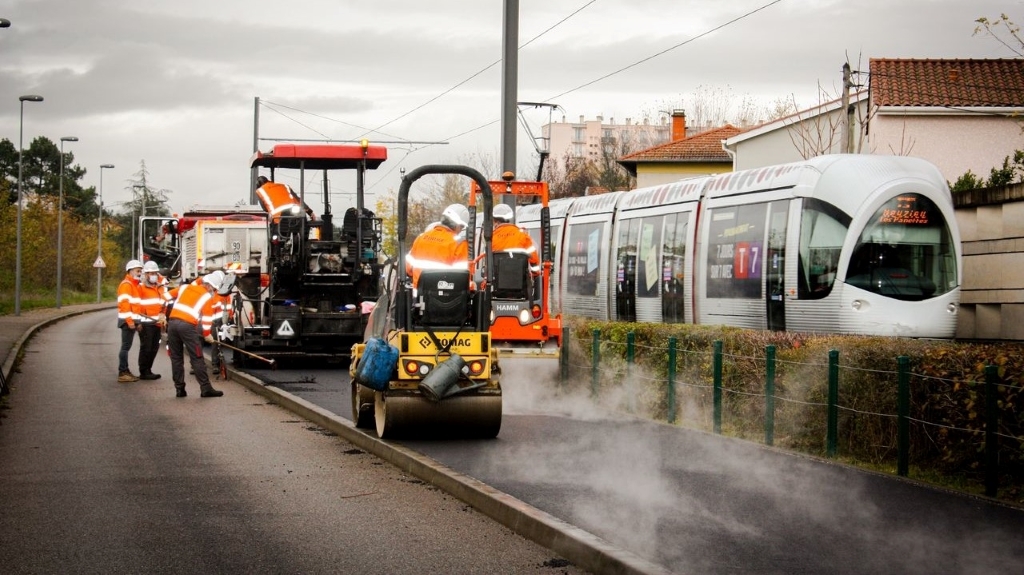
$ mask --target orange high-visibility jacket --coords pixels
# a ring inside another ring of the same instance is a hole
[[[501,223],[494,228],[492,239],[492,252],[521,253],[526,254],[529,258],[530,273],[535,276],[540,274],[541,270],[539,256],[533,242],[532,238],[525,232],[512,223]]]
[[[280,217],[285,211],[289,210],[294,206],[300,205],[300,199],[287,185],[274,182],[267,182],[257,190],[257,196],[261,204],[271,217],[272,221],[276,223],[280,221]],[[306,210],[308,214],[313,215],[312,210],[307,207]]]
[[[191,324],[201,326],[203,337],[211,335],[214,310],[212,304],[213,295],[201,284],[192,283],[180,288],[178,296],[171,311],[169,319],[179,319]]]
[[[156,322],[160,314],[164,312],[166,302],[161,289],[159,285],[150,286],[144,282],[140,282],[138,286],[138,310],[137,321],[143,324],[152,324]]]
[[[130,274],[127,274],[119,285],[117,291],[118,317],[118,327],[125,325],[130,329],[134,329],[136,320],[138,315],[138,290],[139,282],[133,278]]]
[[[421,271],[425,269],[468,269],[468,243],[463,239],[457,239],[453,230],[441,224],[437,224],[420,234],[413,243],[406,257],[406,272],[413,277],[413,286],[418,285],[418,281]]]

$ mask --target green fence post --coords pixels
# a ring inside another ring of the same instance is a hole
[[[721,434],[722,402],[722,368],[723,342],[717,339],[714,343],[713,368],[713,432],[717,434]]]
[[[668,412],[668,422],[674,425],[676,417],[676,401],[675,374],[677,367],[677,348],[677,339],[671,336],[668,341],[669,348],[668,349],[667,398]]]
[[[898,475],[904,477],[908,476],[909,468],[909,412],[910,408],[909,377],[909,357],[900,355],[897,359],[898,367],[898,407],[897,432],[898,460],[897,471]]]
[[[625,389],[631,390],[634,385],[633,374],[633,370],[635,358],[635,333],[631,331],[627,333],[626,344],[626,382]],[[632,391],[627,391],[627,408],[630,413],[635,413],[636,409],[636,393]]]
[[[998,489],[998,438],[997,434],[998,414],[997,392],[998,374],[998,368],[994,365],[986,365],[985,370],[985,461],[985,495],[991,497],[996,497]]]
[[[835,456],[836,452],[838,428],[838,398],[839,376],[838,364],[839,354],[838,350],[829,350],[828,383],[827,420],[826,453],[827,457],[831,458]]]
[[[592,372],[591,395],[593,397],[597,396],[597,392],[599,377],[600,347],[600,329],[594,329],[592,333],[593,334],[592,347]]]
[[[561,343],[559,354],[560,382],[563,384],[567,383],[568,379],[569,363],[569,344],[570,330],[567,326],[562,328]]]
[[[766,374],[765,397],[765,444],[769,446],[773,446],[774,438],[775,392],[776,350],[775,345],[768,345],[766,348]]]

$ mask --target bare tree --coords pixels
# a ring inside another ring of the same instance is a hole
[[[1024,39],[1020,34],[1020,29],[1004,12],[999,18],[991,19],[982,16],[974,21],[979,24],[974,31],[974,35],[983,34],[993,38],[1013,53],[1019,57],[1024,55]]]

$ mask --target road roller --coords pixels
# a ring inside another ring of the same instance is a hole
[[[380,438],[418,438],[435,437],[494,438],[500,431],[502,412],[501,368],[489,331],[492,311],[491,280],[486,274],[494,268],[491,248],[493,199],[487,181],[476,169],[455,165],[428,165],[412,170],[403,177],[398,195],[397,212],[398,259],[387,266],[382,294],[371,313],[364,341],[352,346],[351,379],[352,420],[358,428],[374,428]],[[413,241],[408,240],[408,197],[413,182],[431,173],[465,175],[483,189],[481,226],[470,225],[466,228],[469,256],[464,270],[459,266],[422,270],[415,287],[406,267],[405,257]],[[482,282],[473,281],[473,270],[476,266],[485,271]],[[472,237],[479,232],[481,242]]]

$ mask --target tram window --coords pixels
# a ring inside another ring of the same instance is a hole
[[[567,292],[571,294],[593,296],[597,296],[598,281],[601,271],[601,248],[604,243],[603,233],[604,223],[600,222],[574,224],[569,229],[569,236],[566,244],[563,249],[567,250],[567,260],[568,264],[565,268],[566,274],[564,279]]]
[[[903,194],[890,200],[877,210],[861,234],[850,261],[847,276],[847,284],[896,299],[913,301],[926,299],[946,293],[957,286],[955,254],[951,235],[940,210],[926,197],[915,194]]]
[[[761,279],[767,203],[753,204],[710,209],[709,240],[707,259],[707,297],[720,298],[761,298]]]
[[[684,263],[687,234],[687,222],[688,214],[676,214],[668,214],[665,219],[665,234],[662,252],[662,279],[663,283],[662,296],[662,315],[664,323],[679,323],[684,321],[684,284],[685,280]]]
[[[636,292],[638,297],[656,297],[660,294],[658,287],[660,276],[658,247],[660,246],[664,216],[645,217],[639,228],[639,234],[637,248]]]
[[[819,200],[806,199],[802,212],[800,233],[798,299],[818,299],[826,297],[832,290],[838,269],[838,262],[851,218],[835,207]]]

